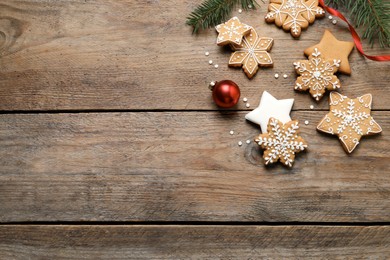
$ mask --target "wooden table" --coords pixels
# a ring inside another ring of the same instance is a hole
[[[340,21],[334,26],[328,18],[316,21],[297,41],[274,25],[265,23],[266,4],[261,4],[260,10],[237,13],[243,21],[255,27],[260,35],[274,37],[275,43],[271,53],[275,63],[274,69],[260,70],[254,79],[249,80],[240,69],[227,68],[230,50],[214,45],[216,33],[211,29],[195,36],[185,24],[185,17],[202,1],[80,0],[0,0],[0,259],[28,259],[207,258],[241,259],[272,258],[361,258],[384,259],[390,257],[390,172],[389,162],[390,146],[390,64],[366,60],[354,50],[350,57],[352,76],[339,75],[342,85],[341,93],[351,97],[373,93],[373,116],[383,129],[383,134],[364,139],[351,156],[345,153],[336,137],[319,133],[314,129],[329,108],[327,96],[317,104],[308,94],[296,93],[293,89],[295,74],[292,63],[304,58],[302,50],[317,43],[327,27],[340,40],[352,40],[348,31]],[[292,117],[301,121],[302,135],[309,143],[308,151],[297,156],[294,168],[288,169],[279,164],[272,167],[264,167],[260,149],[252,142],[239,148],[236,142],[252,139],[261,132],[258,127],[245,121],[244,115],[258,104],[260,96],[265,89],[278,98],[295,98]],[[232,79],[241,86],[242,97],[248,97],[251,107],[247,109],[241,100],[235,109],[226,111],[215,107],[207,86],[211,80]],[[390,52],[376,47],[370,49],[366,41],[364,46],[370,54]],[[274,79],[274,73],[287,74],[287,78]],[[209,59],[220,66],[216,69],[208,64]]]

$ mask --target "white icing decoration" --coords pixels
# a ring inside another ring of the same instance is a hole
[[[267,133],[267,128],[268,122],[271,117],[276,118],[284,124],[292,120],[289,115],[293,105],[295,99],[288,99],[278,100],[265,90],[263,93],[258,107],[249,113],[245,117],[246,119],[252,122],[260,125],[262,133]]]

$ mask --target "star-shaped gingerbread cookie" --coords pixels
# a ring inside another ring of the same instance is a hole
[[[301,28],[306,28],[315,21],[315,17],[322,17],[325,15],[325,11],[320,7],[318,5],[318,0],[270,0],[270,3],[268,7],[268,12],[264,19],[268,22],[274,22],[279,27],[283,27],[284,30],[289,31],[293,37],[299,37],[301,33]]]
[[[309,58],[309,60],[303,60],[294,62],[296,72],[300,75],[297,79],[295,85],[295,90],[301,91],[305,91],[309,89],[310,93],[315,100],[318,101],[322,98],[326,90],[334,90],[340,88],[340,83],[337,76],[333,75],[338,69],[340,64],[340,60],[333,59],[333,60],[323,58],[320,52],[315,48],[313,53]]]
[[[222,24],[220,24],[215,27],[218,33],[219,33],[217,39],[217,45],[221,46],[229,44],[237,44],[237,45],[241,44],[243,36],[249,33],[251,29],[251,26],[245,24],[240,22],[240,20],[236,17],[234,17]]]
[[[382,131],[381,127],[375,121],[370,114],[371,110],[372,97],[371,94],[366,94],[360,97],[353,99],[351,99],[336,92],[330,92],[330,111],[321,121],[317,127],[318,130],[327,133],[338,136],[345,150],[350,153],[356,148],[362,136],[376,134]]]
[[[260,134],[255,140],[261,147],[261,148],[265,149],[263,156],[266,165],[277,162],[279,160],[286,166],[292,167],[295,158],[295,154],[300,152],[307,148],[307,144],[303,138],[299,136],[299,128],[298,121],[293,120],[285,124],[283,124],[278,120],[274,118],[270,118],[268,125],[268,133]]]
[[[239,45],[230,45],[235,52],[231,55],[229,62],[229,66],[238,67],[242,67],[246,75],[251,78],[255,75],[259,67],[272,67],[273,63],[272,59],[268,52],[272,47],[273,43],[273,39],[268,37],[259,37],[253,27],[248,35],[244,36],[242,43]]]
[[[317,44],[304,50],[304,52],[308,57],[313,53],[316,48],[321,52],[323,56],[329,59],[333,59],[340,60],[340,66],[338,70],[341,74],[342,73],[349,75],[351,74],[351,69],[349,64],[348,57],[353,49],[355,43],[351,42],[339,41],[332,35],[330,31],[326,30],[325,31],[320,43]]]

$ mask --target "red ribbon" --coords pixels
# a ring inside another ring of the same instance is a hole
[[[356,31],[353,27],[343,15],[338,11],[330,7],[326,6],[323,0],[319,0],[320,5],[329,13],[333,15],[338,17],[347,23],[357,49],[363,55],[367,58],[371,60],[378,61],[390,61],[390,55],[373,56],[365,54],[363,50],[362,43],[360,38]]]

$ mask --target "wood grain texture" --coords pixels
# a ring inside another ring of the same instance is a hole
[[[0,258],[5,259],[168,259],[255,259],[263,258],[268,259],[387,259],[390,255],[390,230],[389,226],[359,227],[306,226],[302,227],[284,226],[271,227],[265,226],[123,226],[71,226],[0,226]]]
[[[264,166],[259,148],[253,143],[239,147],[237,141],[251,140],[260,133],[259,127],[244,121],[244,112],[151,112],[117,113],[41,114],[24,114],[0,115],[0,222],[29,221],[263,221],[386,222],[390,221],[390,169],[388,160],[390,143],[390,136],[385,134],[364,138],[352,155],[347,155],[336,137],[316,132],[315,127],[326,111],[294,112],[291,116],[301,122],[301,135],[309,144],[308,151],[298,154],[294,167],[288,169],[279,164],[268,168]],[[375,111],[373,116],[387,134],[390,130],[389,111]],[[309,120],[309,125],[302,124],[303,120]],[[235,130],[235,135],[230,135],[229,130]]]
[[[264,89],[281,98],[296,98],[294,109],[305,109],[316,102],[307,94],[295,93],[293,89],[295,74],[292,63],[303,58],[303,50],[319,41],[325,29],[329,28],[340,40],[351,40],[349,32],[340,21],[335,27],[327,17],[317,21],[304,32],[299,41],[274,25],[265,23],[263,18],[268,7],[262,2],[259,10],[238,14],[243,21],[255,27],[260,35],[273,37],[276,41],[271,53],[275,63],[274,69],[261,70],[253,80],[248,80],[241,70],[227,67],[230,51],[215,45],[216,34],[212,28],[197,36],[191,35],[191,28],[185,25],[186,17],[201,0],[193,1],[98,0],[94,1],[76,0],[38,1],[0,0],[0,110],[82,110],[119,109],[175,109],[214,110],[218,109],[211,100],[207,85],[211,80],[232,79],[241,86],[242,95],[248,97],[252,105],[257,104]],[[390,87],[390,64],[365,60],[355,49],[350,57],[352,76],[341,75],[342,93],[352,97],[372,92],[374,98],[374,109],[389,109]],[[370,54],[390,53],[390,49],[368,48]],[[288,74],[288,79],[274,79],[274,73]],[[328,109],[326,97],[318,105],[318,109]],[[217,70],[207,64],[209,59],[220,65]],[[247,109],[241,102],[237,109]],[[209,57],[204,56],[205,51],[212,53]]]

